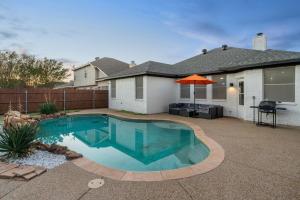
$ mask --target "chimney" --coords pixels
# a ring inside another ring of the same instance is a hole
[[[203,49],[202,52],[204,54],[208,53],[207,52],[207,49]]]
[[[224,44],[222,46],[222,50],[227,50],[228,49],[228,45]]]
[[[253,49],[258,50],[264,51],[267,50],[267,39],[266,35],[265,35],[262,33],[257,33],[254,39],[253,40]]]
[[[131,68],[135,66],[136,66],[136,65],[135,61],[131,61],[130,65],[129,63],[129,68]]]
[[[95,57],[95,60],[99,60],[99,57]]]

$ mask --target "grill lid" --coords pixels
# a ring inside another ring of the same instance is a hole
[[[259,105],[259,109],[266,110],[274,110],[276,107],[276,102],[274,101],[261,101]]]

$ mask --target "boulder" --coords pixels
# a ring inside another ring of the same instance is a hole
[[[44,151],[49,151],[50,147],[50,145],[39,142],[36,142],[35,145],[36,149]]]
[[[61,116],[65,116],[67,114],[65,112],[61,112],[60,115]]]
[[[69,149],[65,146],[63,146],[55,144],[51,144],[49,149],[47,150],[50,152],[56,154],[65,154],[68,150]]]
[[[3,127],[6,128],[11,127],[9,126],[14,126],[26,124],[36,123],[36,120],[32,118],[28,115],[21,114],[19,111],[15,111],[11,110],[4,114],[4,122]]]
[[[83,157],[82,156],[82,154],[72,151],[67,151],[65,154],[67,160],[71,160],[75,159]]]

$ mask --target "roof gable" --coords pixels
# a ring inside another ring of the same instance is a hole
[[[112,58],[105,57],[100,59],[99,59],[92,62],[90,64],[98,68],[102,71],[107,75],[110,76],[117,73],[121,71],[127,70],[129,68],[129,64],[126,63]]]
[[[111,79],[119,77],[124,77],[142,75],[147,74],[158,75],[162,75],[166,76],[171,75],[173,76],[177,73],[173,70],[174,68],[174,66],[168,64],[152,61],[147,61],[147,62],[140,64],[121,72],[109,77],[109,79]],[[174,71],[174,74],[171,72]]]

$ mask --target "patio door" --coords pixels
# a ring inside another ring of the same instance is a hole
[[[238,117],[243,119],[244,117],[244,113],[245,95],[244,83],[244,79],[242,78],[241,78],[237,80],[238,86],[238,98],[237,105],[238,103],[237,107]]]

